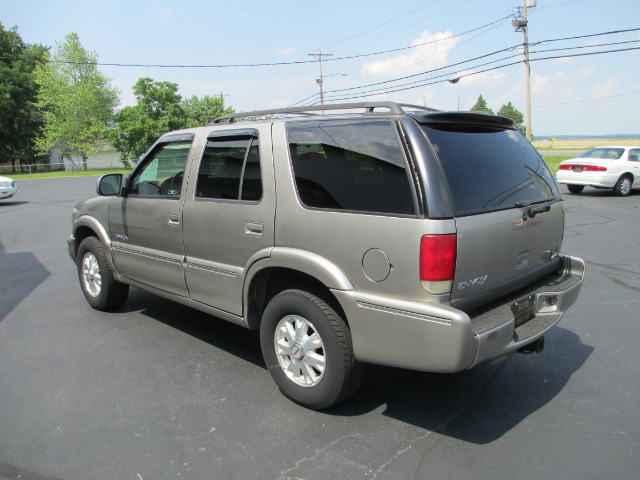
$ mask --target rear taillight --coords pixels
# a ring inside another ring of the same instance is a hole
[[[457,238],[455,234],[449,234],[445,235],[426,235],[421,238],[420,259],[420,277],[423,288],[426,292],[433,294],[445,294],[451,291],[455,269],[457,249]]]
[[[589,171],[601,172],[608,171],[606,167],[591,165],[570,164],[568,165],[560,165],[558,170],[568,170]]]

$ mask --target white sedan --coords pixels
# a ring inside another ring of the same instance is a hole
[[[615,194],[621,196],[629,195],[632,189],[640,189],[640,146],[609,146],[594,148],[573,159],[562,161],[556,176],[558,184],[566,184],[571,193],[580,193],[586,185],[598,188],[612,188]]]
[[[0,176],[0,199],[4,199],[9,198],[13,196],[17,193],[17,186],[15,181],[10,178]]]

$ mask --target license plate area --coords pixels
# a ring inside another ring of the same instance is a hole
[[[577,167],[573,167],[573,171],[576,173],[579,173],[583,172],[584,168],[585,167],[579,166],[575,166]]]
[[[530,320],[535,317],[534,309],[535,301],[535,295],[529,295],[518,300],[511,305],[511,310],[513,314],[515,323],[515,328],[519,327]]]

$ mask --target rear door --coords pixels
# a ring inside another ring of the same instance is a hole
[[[268,255],[274,241],[275,187],[273,176],[273,159],[271,145],[271,128],[269,124],[262,124],[249,128],[236,128],[216,129],[202,138],[199,148],[200,159],[195,161],[190,178],[195,179],[191,183],[183,211],[184,245],[187,264],[186,279],[190,297],[194,300],[236,315],[243,315],[242,297],[245,272],[251,262]]]
[[[537,151],[516,130],[482,125],[447,124],[441,125],[422,125],[442,165],[452,201],[457,233],[457,262],[451,297],[453,304],[464,309],[471,309],[547,275],[558,266],[558,254],[563,238],[564,216],[560,194],[550,171]]]

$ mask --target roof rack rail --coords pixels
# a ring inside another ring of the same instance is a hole
[[[303,107],[293,107],[236,113],[222,116],[215,119],[209,125],[221,123],[232,123],[235,119],[240,118],[257,117],[269,115],[286,114],[309,115],[318,115],[310,112],[357,109],[365,109],[364,115],[385,115],[383,114],[401,115],[405,113],[403,107],[431,111],[438,111],[430,108],[392,102],[361,102],[359,103],[331,104],[307,106]],[[384,108],[389,110],[381,113],[374,110]]]

